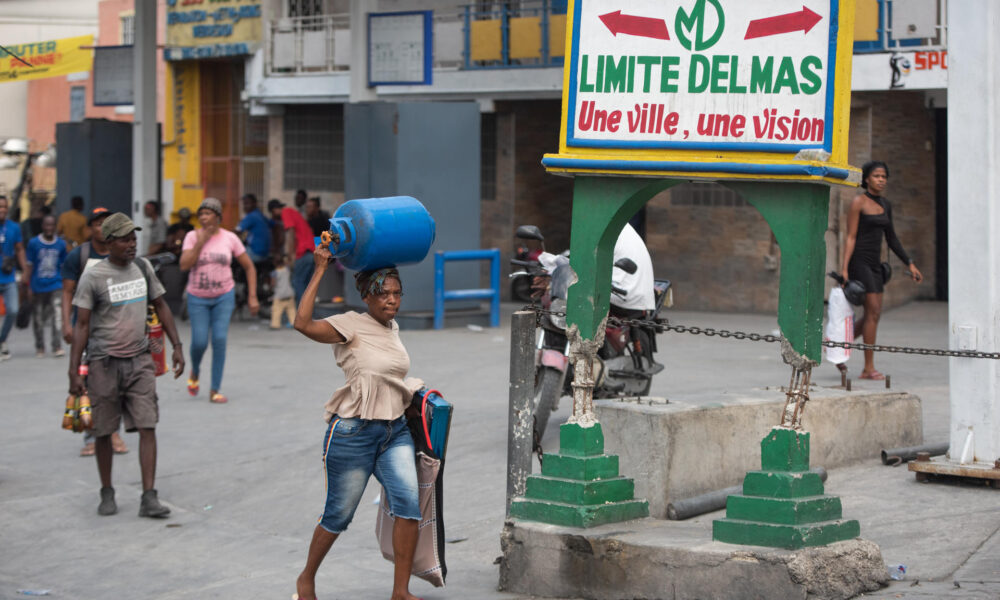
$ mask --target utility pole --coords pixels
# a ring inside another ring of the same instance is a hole
[[[157,199],[159,152],[157,123],[156,66],[157,24],[157,0],[135,0],[134,33],[133,51],[134,55],[133,68],[134,107],[133,148],[132,217],[136,224],[142,226],[143,207],[146,201]],[[139,232],[139,253],[144,254],[143,232]]]

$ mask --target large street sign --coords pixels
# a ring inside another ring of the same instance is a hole
[[[846,163],[853,34],[853,2],[832,0],[577,0],[570,3],[560,145],[558,155],[546,155],[542,163],[551,173],[674,176],[719,179],[824,181],[849,184],[858,174]]]

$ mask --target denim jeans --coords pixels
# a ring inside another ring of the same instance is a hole
[[[305,254],[294,262],[291,276],[295,299],[297,305],[301,298],[311,279],[315,269],[314,255],[310,252]]]
[[[18,285],[15,281],[10,283],[0,284],[0,294],[2,294],[6,308],[6,314],[0,327],[0,343],[6,342],[9,333],[15,322],[19,307],[19,294]]]
[[[212,355],[211,390],[220,390],[225,360],[228,328],[235,305],[235,291],[231,291],[214,298],[201,298],[188,293],[187,304],[192,331],[190,355],[192,363],[191,369],[192,377],[197,378],[200,372],[200,363],[209,343],[209,333],[211,333]]]
[[[331,533],[339,533],[345,530],[352,519],[371,474],[385,487],[385,496],[380,501],[387,503],[392,515],[398,518],[420,520],[418,484],[416,472],[414,444],[404,416],[392,421],[351,418],[344,419],[334,416],[330,423],[324,441],[324,459],[327,481],[327,498],[324,512],[319,525]]]

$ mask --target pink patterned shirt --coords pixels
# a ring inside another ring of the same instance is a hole
[[[190,270],[187,288],[188,293],[201,298],[215,298],[232,290],[234,286],[231,265],[233,259],[245,253],[245,247],[236,234],[228,230],[221,229],[204,244],[194,267]],[[195,248],[200,230],[195,230],[187,233],[184,239],[182,249],[187,250]]]

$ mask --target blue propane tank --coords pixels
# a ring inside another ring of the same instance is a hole
[[[435,222],[422,203],[414,198],[406,196],[350,200],[339,207],[330,223],[329,235],[315,238],[317,247],[327,243],[331,252],[347,268],[359,271],[417,263],[426,257],[435,238]]]

